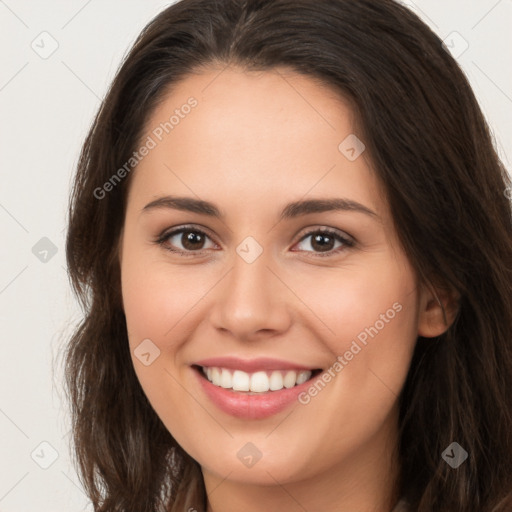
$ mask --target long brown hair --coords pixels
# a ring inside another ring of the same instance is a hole
[[[202,66],[235,64],[251,71],[285,67],[328,84],[354,105],[365,145],[387,197],[402,246],[421,279],[455,290],[460,297],[458,317],[445,334],[433,339],[418,339],[409,373],[400,398],[400,491],[416,512],[503,512],[512,510],[512,213],[506,190],[512,190],[510,180],[495,151],[487,125],[465,75],[441,43],[440,39],[410,11],[391,0],[182,0],[163,11],[143,30],[118,72],[83,145],[70,201],[67,260],[71,282],[84,310],[84,319],[70,339],[66,353],[66,386],[72,412],[74,451],[82,482],[97,512],[186,510],[189,505],[204,511],[205,492],[198,464],[180,448],[146,399],[132,366],[121,298],[120,271],[117,251],[131,173],[105,194],[97,192],[134,153],[148,118],[169,87]],[[468,459],[455,470],[440,455],[454,441],[468,451]]]

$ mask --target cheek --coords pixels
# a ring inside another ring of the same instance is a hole
[[[406,378],[417,336],[418,301],[415,276],[407,265],[389,259],[384,272],[380,264],[371,269],[367,266],[364,273],[354,272],[352,277],[347,271],[340,280],[335,279],[303,282],[301,295],[321,321],[318,333],[323,332],[322,340],[332,354],[332,363],[324,374],[325,384],[312,385],[301,398],[305,425],[308,417],[315,417],[315,431],[324,432],[326,442],[314,446],[314,452],[324,460],[333,462],[342,453],[346,454],[361,446],[361,442],[375,437],[393,410]],[[326,403],[337,405],[326,409]]]
[[[177,360],[187,322],[191,311],[201,296],[200,291],[190,286],[185,277],[175,273],[170,274],[168,267],[146,255],[135,246],[132,251],[127,244],[121,268],[121,279],[123,299],[131,356],[135,372],[142,388],[153,408],[169,430],[179,438],[186,438],[186,426],[198,415],[197,404],[183,389],[179,383],[183,378]],[[188,418],[185,423],[181,418]]]
[[[328,344],[333,354],[339,355],[350,349],[353,340],[359,340],[361,345],[376,337],[388,339],[387,343],[393,345],[401,340],[414,338],[417,318],[417,305],[416,280],[408,264],[384,254],[374,265],[365,265],[364,269],[348,266],[342,271],[334,268],[332,273],[320,276],[304,273],[296,281],[294,289],[318,320],[319,331],[325,332],[324,343]],[[402,333],[400,339],[397,333]]]
[[[144,248],[140,242],[131,244],[127,236],[123,250],[124,255],[121,267],[121,280],[123,303],[126,320],[132,362],[139,381],[147,397],[159,415],[173,432],[180,427],[182,417],[192,418],[196,413],[197,405],[177,382],[187,378],[188,366],[183,364],[183,349],[193,328],[198,325],[205,314],[202,301],[218,278],[218,273],[214,274],[210,271],[200,273],[191,266],[171,267],[164,257],[152,248]],[[188,411],[184,414],[176,415],[175,410]]]
[[[123,301],[130,341],[135,342],[140,338],[162,339],[171,330],[181,317],[185,316],[189,299],[187,292],[183,290],[182,284],[173,279],[172,283],[165,279],[165,275],[159,278],[155,272],[139,270],[131,274],[128,268],[122,278]],[[192,291],[190,301],[194,299]]]
[[[338,278],[303,281],[299,292],[321,323],[317,322],[319,336],[332,354],[331,371],[332,379],[327,374],[329,391],[322,391],[322,395],[328,394],[340,404],[337,412],[328,418],[333,424],[341,420],[340,428],[346,428],[347,424],[365,426],[368,434],[382,422],[400,393],[406,378],[417,336],[418,298],[414,273],[406,262],[383,254],[383,263],[365,267],[364,272],[347,268],[343,274],[337,273]],[[312,413],[326,416],[321,407],[322,400],[316,400],[317,390],[313,389],[310,396],[304,396],[304,402],[310,402]]]
[[[182,327],[183,322],[208,290],[208,283],[204,275],[200,278],[195,279],[191,267],[184,267],[178,270],[171,268],[162,256],[152,248],[141,248],[141,244],[130,243],[129,238],[125,243],[124,256],[121,267],[121,279],[123,303],[130,341],[133,350],[134,345],[147,338],[152,339],[157,345],[161,345],[163,340],[173,339],[172,333]]]

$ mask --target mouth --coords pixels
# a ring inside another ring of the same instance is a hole
[[[322,373],[322,369],[309,368],[284,361],[262,358],[250,361],[233,358],[213,358],[192,364],[191,368],[196,377],[205,398],[221,411],[239,419],[248,420],[258,420],[268,418],[294,405],[299,405],[298,398],[311,384],[312,380]]]
[[[321,369],[305,370],[298,369],[296,370],[288,369],[284,370],[259,370],[252,372],[247,372],[240,369],[226,368],[215,366],[205,366],[193,365],[193,367],[199,374],[202,378],[207,380],[213,385],[233,392],[237,392],[252,395],[260,395],[264,393],[274,392],[278,392],[284,389],[290,389],[303,384],[311,380],[323,371]]]

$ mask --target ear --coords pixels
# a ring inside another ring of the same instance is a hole
[[[418,335],[429,338],[439,336],[448,330],[453,323],[459,311],[459,303],[460,295],[455,290],[440,286],[435,286],[429,283],[425,283],[422,287],[420,294],[420,305],[418,327]]]

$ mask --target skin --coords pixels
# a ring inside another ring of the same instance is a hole
[[[191,75],[176,85],[151,115],[141,141],[193,95],[199,103],[145,156],[133,172],[119,252],[122,280],[122,295],[134,368],[151,405],[180,445],[200,464],[209,498],[208,512],[317,510],[343,512],[389,511],[396,505],[398,396],[406,378],[417,336],[434,337],[446,330],[440,304],[428,287],[421,286],[397,239],[388,205],[372,168],[367,150],[352,163],[337,148],[348,135],[356,132],[351,105],[324,84],[286,69],[258,72],[211,66]],[[190,365],[206,357],[233,355],[244,358],[272,357],[327,370],[365,328],[371,326],[397,302],[403,308],[306,406],[298,403],[267,419],[241,420],[222,412],[205,396]],[[346,198],[361,204],[375,212],[375,217],[356,211],[326,211],[279,221],[280,212],[288,202],[316,198]],[[141,212],[145,205],[161,196],[171,195],[203,199],[215,204],[224,215],[221,220],[204,214],[161,208]],[[206,232],[205,244],[189,257],[169,251],[168,246],[185,251],[180,233],[160,245],[154,241],[164,232],[188,223]],[[328,227],[356,240],[354,247],[336,245],[327,257],[311,243],[316,230]],[[235,252],[238,245],[250,235],[264,250],[254,262],[248,263]],[[148,337],[161,353],[148,367],[133,354],[137,346]],[[236,454],[249,441],[263,454],[256,464],[248,469]]]

